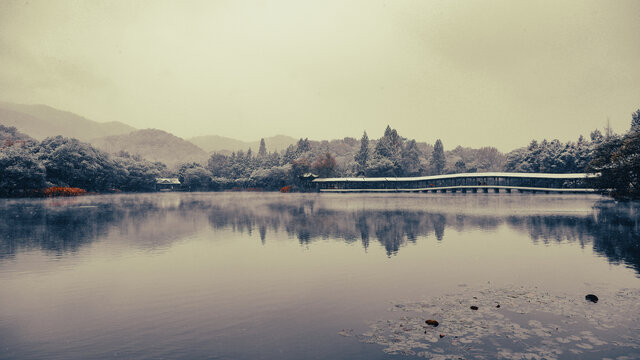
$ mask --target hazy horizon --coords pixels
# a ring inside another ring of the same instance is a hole
[[[184,138],[210,134],[248,141],[280,134],[317,140],[359,137],[365,129],[371,138],[379,138],[388,123],[403,136],[431,143],[440,137],[447,148],[493,146],[505,152],[526,145],[533,138],[572,140],[606,124],[608,118],[615,132],[627,131],[633,111],[640,107],[640,44],[640,2],[568,1],[564,2],[362,1],[285,1],[271,2],[249,1],[135,1],[129,2],[83,1],[3,1],[0,5],[0,101],[47,105],[101,122],[119,121],[140,129],[157,128]]]

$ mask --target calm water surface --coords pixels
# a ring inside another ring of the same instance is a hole
[[[0,359],[398,359],[406,357],[384,353],[381,346],[338,335],[343,329],[365,332],[369,321],[393,316],[388,310],[392,301],[430,298],[476,287],[528,286],[552,293],[580,298],[594,290],[640,289],[640,230],[637,204],[618,204],[598,196],[494,194],[351,195],[220,193],[166,193],[158,194],[95,196],[67,199],[0,200]],[[627,355],[638,357],[640,350],[626,350]]]

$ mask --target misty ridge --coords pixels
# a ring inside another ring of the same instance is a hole
[[[616,135],[607,127],[603,133],[596,129],[587,138],[581,135],[575,141],[535,140],[505,154],[493,147],[474,149],[460,146],[447,150],[439,138],[433,145],[405,137],[388,125],[380,139],[369,139],[366,130],[360,139],[350,138],[317,141],[278,136],[249,143],[213,135],[194,138],[189,141],[158,129],[136,130],[122,123],[97,123],[77,115],[41,105],[24,105],[0,103],[0,140],[3,146],[0,155],[0,195],[9,197],[36,194],[43,188],[70,187],[92,192],[125,192],[155,191],[157,178],[178,178],[181,190],[194,191],[247,190],[258,191],[305,191],[305,175],[322,177],[403,177],[473,172],[501,171],[535,173],[580,173],[591,172],[605,174],[596,186],[622,198],[634,198],[640,196],[638,184],[638,152],[640,120],[640,109],[632,114],[631,128],[626,134]],[[94,137],[98,133],[106,136]]]
[[[209,196],[176,196],[170,194],[152,195],[71,198],[52,199],[45,203],[28,200],[16,200],[4,203],[0,209],[0,235],[3,239],[0,258],[10,258],[23,249],[37,248],[63,256],[71,255],[84,246],[105,239],[120,239],[124,246],[161,251],[173,242],[208,228],[250,234],[264,244],[271,240],[282,241],[282,232],[302,245],[338,238],[347,243],[360,243],[364,251],[371,246],[382,246],[388,256],[393,256],[409,245],[427,239],[446,241],[448,232],[463,232],[475,229],[494,231],[505,225],[528,233],[532,242],[543,244],[568,242],[593,247],[596,252],[608,258],[611,263],[626,263],[640,273],[640,250],[637,245],[640,229],[636,216],[640,209],[633,203],[621,207],[609,202],[600,202],[588,214],[571,214],[566,210],[583,200],[563,199],[567,202],[562,207],[539,209],[523,207],[521,200],[477,198],[478,204],[497,210],[490,214],[466,210],[479,208],[468,204],[468,198],[453,202],[445,197],[422,199],[404,196],[382,204],[386,200],[363,196],[350,198],[342,202],[311,195],[296,197],[276,197],[268,194],[256,196],[248,194],[244,196],[217,194]]]

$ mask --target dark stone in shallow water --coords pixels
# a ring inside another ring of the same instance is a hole
[[[599,299],[598,298],[596,295],[592,294],[589,294],[585,296],[585,300],[590,301],[594,303],[597,303]]]
[[[500,308],[501,307],[499,303],[498,305],[497,303],[496,308]]]
[[[431,326],[436,327],[439,325],[439,322],[435,320],[426,320],[425,323]]]
[[[473,310],[478,310],[478,307],[476,306],[470,306],[470,309]]]

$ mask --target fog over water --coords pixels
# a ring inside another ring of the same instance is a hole
[[[598,196],[562,195],[483,194],[357,195],[219,193],[166,193],[158,194],[90,196],[81,198],[1,200],[0,207],[0,294],[0,359],[160,358],[285,359],[310,358],[393,358],[376,345],[337,335],[343,329],[364,332],[369,321],[393,316],[386,311],[391,301],[431,298],[489,286],[496,295],[501,289],[515,286],[536,287],[539,292],[580,301],[586,293],[595,291],[603,297],[598,312],[625,305],[608,294],[626,288],[640,288],[640,233],[636,204],[620,204]],[[581,355],[584,359],[614,352],[611,341]],[[629,335],[627,328],[614,328],[605,334]],[[452,343],[443,349],[458,349]],[[488,343],[481,351],[492,351]]]

